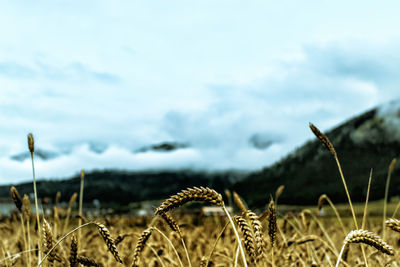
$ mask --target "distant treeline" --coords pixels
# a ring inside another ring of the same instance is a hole
[[[235,172],[230,172],[212,173],[188,170],[172,171],[153,171],[133,172],[106,170],[108,171],[94,171],[85,175],[84,198],[84,202],[91,202],[97,198],[103,206],[119,204],[120,205],[126,205],[130,203],[139,201],[163,199],[179,191],[188,187],[199,186],[207,186],[223,193],[225,188],[231,187],[234,182],[243,177],[243,174]],[[80,178],[77,176],[70,179],[60,180],[43,180],[37,181],[38,198],[48,198],[54,202],[57,192],[61,191],[61,201],[68,201],[72,194],[76,192],[79,193],[80,183]],[[15,185],[21,195],[33,192],[32,182]],[[0,186],[0,197],[10,197],[9,189],[11,185]]]

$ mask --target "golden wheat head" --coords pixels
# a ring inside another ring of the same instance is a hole
[[[26,219],[29,219],[31,214],[31,205],[28,195],[24,194],[23,200],[24,214]]]
[[[80,264],[84,266],[88,266],[99,267],[99,266],[93,259],[83,256],[81,256],[77,258],[77,260]]]
[[[265,248],[265,246],[262,234],[263,232],[262,226],[260,221],[259,221],[258,217],[255,213],[250,210],[246,210],[246,215],[250,222],[254,233],[254,239],[256,244],[256,248],[257,256],[258,258],[262,257],[263,252]]]
[[[318,214],[319,214],[322,208],[324,203],[327,199],[327,195],[326,194],[322,194],[319,198],[318,202],[318,206],[317,211],[318,209]]]
[[[274,203],[274,202],[271,198],[268,208],[269,212],[268,221],[268,233],[270,238],[271,246],[272,248],[274,245],[274,243],[276,238],[277,228],[276,215],[276,211]]]
[[[241,213],[245,213],[247,210],[239,195],[234,191],[233,194],[233,199],[238,208],[243,212]]]
[[[140,256],[141,252],[150,236],[152,231],[152,228],[147,228],[149,229],[144,230],[141,235],[138,239],[134,252],[133,259],[132,267],[138,267],[138,263]]]
[[[34,139],[32,133],[29,133],[27,137],[28,143],[28,147],[30,152],[33,153],[34,153]]]
[[[17,190],[13,185],[10,189],[11,196],[15,205],[20,212],[22,212],[22,204],[23,204],[20,196]]]
[[[78,248],[77,239],[75,235],[72,235],[71,241],[70,254],[69,258],[70,266],[73,267],[77,267],[78,265]]]
[[[47,253],[53,246],[53,237],[49,223],[45,220],[47,219],[43,219],[43,234],[44,234],[43,238],[43,242],[44,252]],[[47,258],[51,265],[54,261],[55,257],[55,250],[52,250],[50,254]]]
[[[314,134],[327,149],[334,155],[336,155],[336,151],[335,151],[334,147],[326,135],[321,132],[316,126],[311,123],[309,123],[309,126],[312,131]]]
[[[173,231],[179,234],[180,237],[182,237],[182,233],[178,224],[177,223],[168,213],[164,212],[164,213],[159,214],[164,220],[171,229]]]
[[[400,234],[400,220],[391,218],[391,219],[386,220],[385,224],[387,224],[385,225],[394,231],[399,232]]]
[[[244,245],[247,253],[252,261],[256,261],[256,255],[254,243],[254,237],[251,228],[243,217],[238,215],[233,218],[239,227],[244,239]]]
[[[158,214],[164,213],[191,201],[202,201],[210,204],[214,204],[223,207],[224,203],[221,195],[214,190],[207,187],[206,188],[202,187],[198,188],[197,186],[192,188],[188,188],[185,190],[183,190],[175,195],[171,196],[170,198],[166,200],[157,208],[155,213]]]
[[[122,263],[122,261],[119,255],[119,253],[115,245],[114,240],[111,236],[110,232],[103,224],[97,223],[96,224],[100,234],[103,238],[109,250],[114,257],[117,262]]]
[[[376,234],[375,233],[360,229],[361,230],[354,230],[349,233],[346,237],[344,241],[344,244],[357,243],[363,243],[376,248],[378,250],[385,254],[393,256],[394,255],[394,251],[392,247],[385,242]]]

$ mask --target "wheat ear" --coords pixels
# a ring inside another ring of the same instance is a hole
[[[262,234],[263,231],[261,222],[258,220],[258,216],[253,212],[251,210],[247,210],[246,213],[246,215],[250,222],[254,233],[254,239],[256,244],[256,248],[257,256],[258,259],[262,257],[263,252],[265,248],[265,246]]]
[[[221,195],[214,190],[207,187],[206,188],[202,187],[198,188],[197,186],[193,188],[188,188],[172,196],[168,199],[163,202],[156,210],[156,214],[158,214],[166,212],[182,205],[188,202],[193,201],[202,201],[210,204],[214,204],[223,207],[224,203]]]
[[[280,185],[277,189],[275,193],[275,202],[277,206],[278,200],[279,198],[281,194],[282,194],[285,187],[284,185]]]
[[[28,248],[26,236],[25,225],[24,221],[24,217],[22,208],[23,204],[22,200],[17,190],[13,185],[10,189],[10,193],[14,203],[19,212],[20,222],[21,222],[23,238],[25,250],[29,249]],[[28,229],[27,229],[28,231],[30,230]]]
[[[108,248],[108,249],[114,257],[117,262],[122,263],[122,261],[119,255],[119,253],[115,245],[114,240],[111,236],[110,232],[104,225],[99,223],[95,223],[98,229],[100,234],[103,238]]]
[[[99,265],[92,259],[87,257],[81,256],[77,258],[77,261],[84,266],[90,266],[99,267]]]
[[[386,220],[385,224],[387,224],[385,225],[394,231],[399,232],[400,234],[400,220],[392,218],[387,220]]]
[[[47,219],[43,219],[43,235],[44,233],[43,240],[43,244],[44,252],[45,254],[49,252],[49,251],[53,246],[53,237],[49,223],[45,220]],[[55,257],[55,250],[53,250],[49,255],[47,259],[48,259],[49,263],[50,266],[54,266],[53,265]]]
[[[144,230],[141,235],[138,239],[134,252],[133,258],[132,267],[138,267],[140,256],[143,249],[152,232],[152,228],[147,228],[149,229]]]
[[[72,235],[71,240],[70,255],[69,257],[70,267],[77,267],[78,265],[78,246],[77,239],[75,235]]]
[[[244,245],[247,252],[252,262],[255,262],[256,260],[255,248],[254,243],[254,237],[252,231],[250,227],[246,221],[242,216],[234,216],[234,219],[238,226],[244,238]]]
[[[321,142],[332,154],[333,155],[338,167],[339,171],[345,190],[351,210],[355,227],[358,229],[358,225],[355,214],[350,195],[347,186],[338,157],[336,152],[332,144],[326,135],[323,134],[316,126],[311,123],[308,125],[314,134]]]
[[[375,248],[379,251],[385,254],[393,256],[394,255],[394,251],[392,247],[385,242],[376,234],[375,233],[360,229],[361,230],[354,230],[349,233],[346,237],[343,243],[343,245],[338,257],[337,264],[336,262],[336,267],[338,267],[344,250],[347,245],[353,243],[361,243],[366,244]]]
[[[274,202],[271,198],[271,200],[268,207],[269,212],[268,221],[268,233],[270,238],[271,246],[272,248],[274,245],[274,244],[276,237],[277,228],[276,215],[276,211],[274,203]]]
[[[242,213],[246,213],[247,209],[244,204],[239,195],[234,191],[233,193],[233,197],[234,201],[237,206],[241,211]]]

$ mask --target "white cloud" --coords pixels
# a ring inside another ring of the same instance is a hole
[[[70,154],[48,161],[38,162],[38,177],[67,177],[80,169],[113,168],[135,169],[188,167],[211,169],[258,169],[277,160],[310,137],[308,122],[312,121],[322,129],[327,129],[347,118],[376,105],[400,96],[399,65],[400,59],[397,48],[400,40],[397,29],[400,24],[396,8],[363,2],[334,2],[295,3],[290,7],[276,2],[262,1],[244,4],[238,1],[171,2],[154,6],[149,3],[125,2],[121,5],[87,1],[79,4],[79,8],[68,2],[39,1],[33,5],[9,3],[0,3],[4,14],[0,18],[0,124],[4,126],[0,134],[0,183],[18,179],[30,179],[30,165],[26,162],[21,163],[9,160],[10,156],[26,150],[26,134],[33,131],[39,147],[55,151],[70,151]],[[188,142],[192,147],[170,153],[131,154],[136,148],[164,141]],[[254,134],[273,137],[277,142],[265,150],[254,149],[248,141]],[[87,143],[100,143],[107,148],[103,154],[90,152]]]

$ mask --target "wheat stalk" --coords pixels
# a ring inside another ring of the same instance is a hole
[[[67,213],[64,225],[63,232],[65,232],[68,226],[69,222],[69,220],[72,208],[75,202],[78,195],[76,194],[78,193],[73,193],[73,194],[70,199],[69,201],[68,210],[67,208]]]
[[[326,135],[325,135],[321,132],[319,130],[316,126],[311,123],[309,124],[310,128],[314,134],[321,142],[332,154],[333,155],[338,167],[339,171],[345,190],[351,210],[355,227],[358,229],[358,226],[354,210],[351,199],[343,173],[341,167],[337,154],[332,144]]]
[[[386,180],[385,193],[384,200],[383,219],[383,232],[382,234],[384,240],[385,238],[386,233],[385,228],[385,224],[387,213],[387,205],[389,189],[390,182],[392,173],[394,169],[396,162],[396,158],[394,158],[391,162],[389,166],[387,179]]]
[[[32,133],[29,133],[27,137],[28,143],[28,147],[30,152],[32,165],[33,184],[34,194],[35,207],[36,217],[36,225],[40,226],[40,222],[38,205],[38,201],[36,183],[35,173],[34,162],[34,156],[33,158],[34,152],[34,139]],[[41,260],[41,246],[40,237],[41,239],[40,227],[39,227],[38,234],[38,262],[42,261]]]
[[[178,233],[179,236],[185,251],[186,256],[189,266],[190,267],[192,266],[191,263],[187,248],[183,238],[183,236],[179,226],[177,223],[169,214],[165,213],[161,213],[160,215],[168,225],[171,229],[173,231],[177,233]]]
[[[26,229],[28,239],[27,242],[27,248],[28,252],[31,248],[30,247],[31,240],[30,233],[30,223],[31,209],[29,197],[25,194],[24,193],[23,202],[24,214],[27,226]],[[30,267],[31,265],[31,253],[29,253],[28,256],[28,261]]]
[[[79,202],[79,206],[78,213],[80,217],[79,216],[78,222],[78,226],[82,225],[82,219],[83,213],[82,215],[83,204],[83,200],[84,182],[84,178],[85,174],[84,170],[81,170],[80,177],[81,182],[80,185]],[[79,245],[81,242],[81,230],[79,230],[78,233],[78,239]]]

